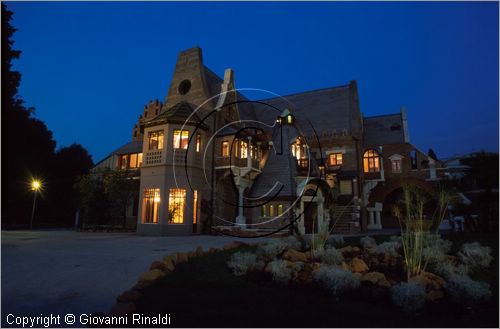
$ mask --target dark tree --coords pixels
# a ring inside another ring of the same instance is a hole
[[[126,229],[126,211],[133,203],[138,196],[139,192],[139,179],[134,179],[134,175],[130,172],[125,170],[109,170],[104,177],[104,185],[106,193],[111,204],[112,216],[116,218],[117,217],[121,219],[122,227]]]
[[[85,148],[78,144],[74,144],[68,147],[64,147],[57,151],[50,169],[51,170],[50,181],[48,182],[50,189],[50,193],[47,193],[48,202],[50,206],[51,212],[50,218],[53,222],[54,226],[63,226],[68,227],[72,226],[74,222],[74,218],[77,208],[76,196],[73,192],[73,188],[79,177],[88,173],[93,165],[92,159]]]
[[[436,160],[438,160],[436,155],[433,149],[431,147],[428,151],[428,156],[433,159]]]
[[[17,93],[21,80],[21,74],[13,69],[12,64],[14,60],[19,59],[21,51],[15,50],[13,37],[16,30],[10,23],[13,14],[2,1],[1,7],[2,15],[2,97],[1,120],[2,130],[1,134],[2,172],[2,226],[22,226],[27,224],[30,219],[33,194],[29,187],[29,181],[34,177],[43,180],[44,192],[38,200],[37,205],[35,227],[47,222],[51,225],[59,226],[73,220],[71,197],[76,176],[86,173],[92,165],[92,161],[86,150],[77,144],[61,149],[56,155],[55,150],[56,143],[53,139],[52,133],[41,120],[34,117],[34,108],[26,108],[22,97]],[[65,218],[62,222],[54,221],[59,216],[68,216],[72,218]]]

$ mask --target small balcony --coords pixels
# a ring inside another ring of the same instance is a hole
[[[222,157],[220,156],[215,158],[215,165],[216,169],[226,169],[230,167],[237,167],[244,168],[248,167],[248,159],[246,158],[238,158]],[[256,159],[251,159],[250,164],[250,168],[253,169],[260,170],[259,163],[260,162]]]

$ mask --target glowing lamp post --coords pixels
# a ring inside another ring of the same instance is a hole
[[[34,199],[33,204],[31,217],[30,224],[30,229],[34,228],[33,227],[33,222],[35,211],[35,210],[37,195],[39,191],[42,187],[42,183],[38,180],[34,179],[31,183],[31,188],[33,192],[34,190]]]

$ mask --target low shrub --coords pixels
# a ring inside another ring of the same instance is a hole
[[[228,267],[232,270],[234,274],[238,276],[245,275],[248,271],[253,270],[262,270],[264,266],[263,262],[258,260],[256,255],[252,253],[246,252],[238,252],[233,255],[227,263]]]
[[[272,238],[274,239],[269,239],[259,244],[257,249],[257,253],[258,255],[268,259],[273,259],[280,255],[286,250],[288,246],[286,242],[282,239],[276,238]]]
[[[399,256],[399,250],[401,246],[398,242],[391,241],[393,242],[384,242],[377,246],[376,248],[376,252],[382,254],[388,253],[387,254],[392,257],[396,257]]]
[[[287,248],[292,249],[299,250],[299,252],[302,248],[302,245],[300,241],[296,236],[292,235],[284,238],[283,237],[283,241],[287,246]]]
[[[477,242],[463,244],[461,250],[456,254],[463,263],[472,270],[480,268],[484,268],[488,267],[493,259],[491,255],[491,249],[486,246],[482,246]]]
[[[330,235],[327,240],[327,244],[336,248],[340,248],[344,246],[345,242],[342,236],[338,235]]]
[[[362,247],[366,249],[367,248],[374,248],[378,245],[377,244],[374,238],[367,236],[360,238],[360,243]]]
[[[454,274],[449,277],[447,281],[445,289],[452,301],[463,304],[469,305],[473,305],[489,300],[491,296],[490,286],[486,283],[472,280],[468,275],[460,275]]]
[[[325,264],[332,265],[337,265],[341,264],[344,260],[342,253],[334,247],[330,247],[325,250],[325,251],[322,256],[322,260]]]
[[[281,283],[287,283],[291,280],[293,271],[292,269],[287,267],[287,262],[283,260],[274,260],[267,265],[270,266],[270,267],[273,280],[278,282]]]
[[[345,292],[359,287],[360,283],[359,279],[351,272],[338,267],[332,266],[326,266],[322,267],[313,273],[313,280],[325,288],[337,299]]]
[[[467,267],[462,264],[456,265],[446,259],[442,259],[444,260],[431,263],[429,267],[430,271],[443,277],[443,278],[447,279],[455,275],[467,275],[468,271]]]
[[[421,309],[425,306],[425,302],[426,292],[424,288],[420,285],[416,283],[412,282],[401,282],[400,284],[396,285],[391,288],[391,296],[393,303],[404,311],[409,313],[417,311]]]

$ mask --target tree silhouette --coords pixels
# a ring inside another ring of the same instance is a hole
[[[42,178],[46,187],[45,193],[37,203],[37,219],[50,218],[55,207],[61,211],[66,206],[54,198],[52,193],[63,186],[63,191],[71,196],[72,186],[76,175],[89,170],[92,161],[84,158],[89,154],[81,147],[71,147],[67,150],[61,149],[56,156],[55,149],[56,143],[53,139],[52,133],[42,121],[34,117],[35,112],[34,108],[26,108],[24,101],[18,93],[18,89],[21,81],[21,74],[13,69],[12,65],[13,61],[20,58],[21,51],[13,49],[14,42],[13,37],[16,30],[11,24],[13,14],[2,1],[1,7],[2,21],[2,97],[1,120],[2,130],[1,134],[2,172],[2,226],[27,224],[30,217],[32,194],[29,188],[29,182],[32,177]],[[61,169],[65,165],[57,165],[68,161],[70,157],[74,157],[69,166],[75,166],[70,173]],[[54,181],[59,176],[59,182]]]

